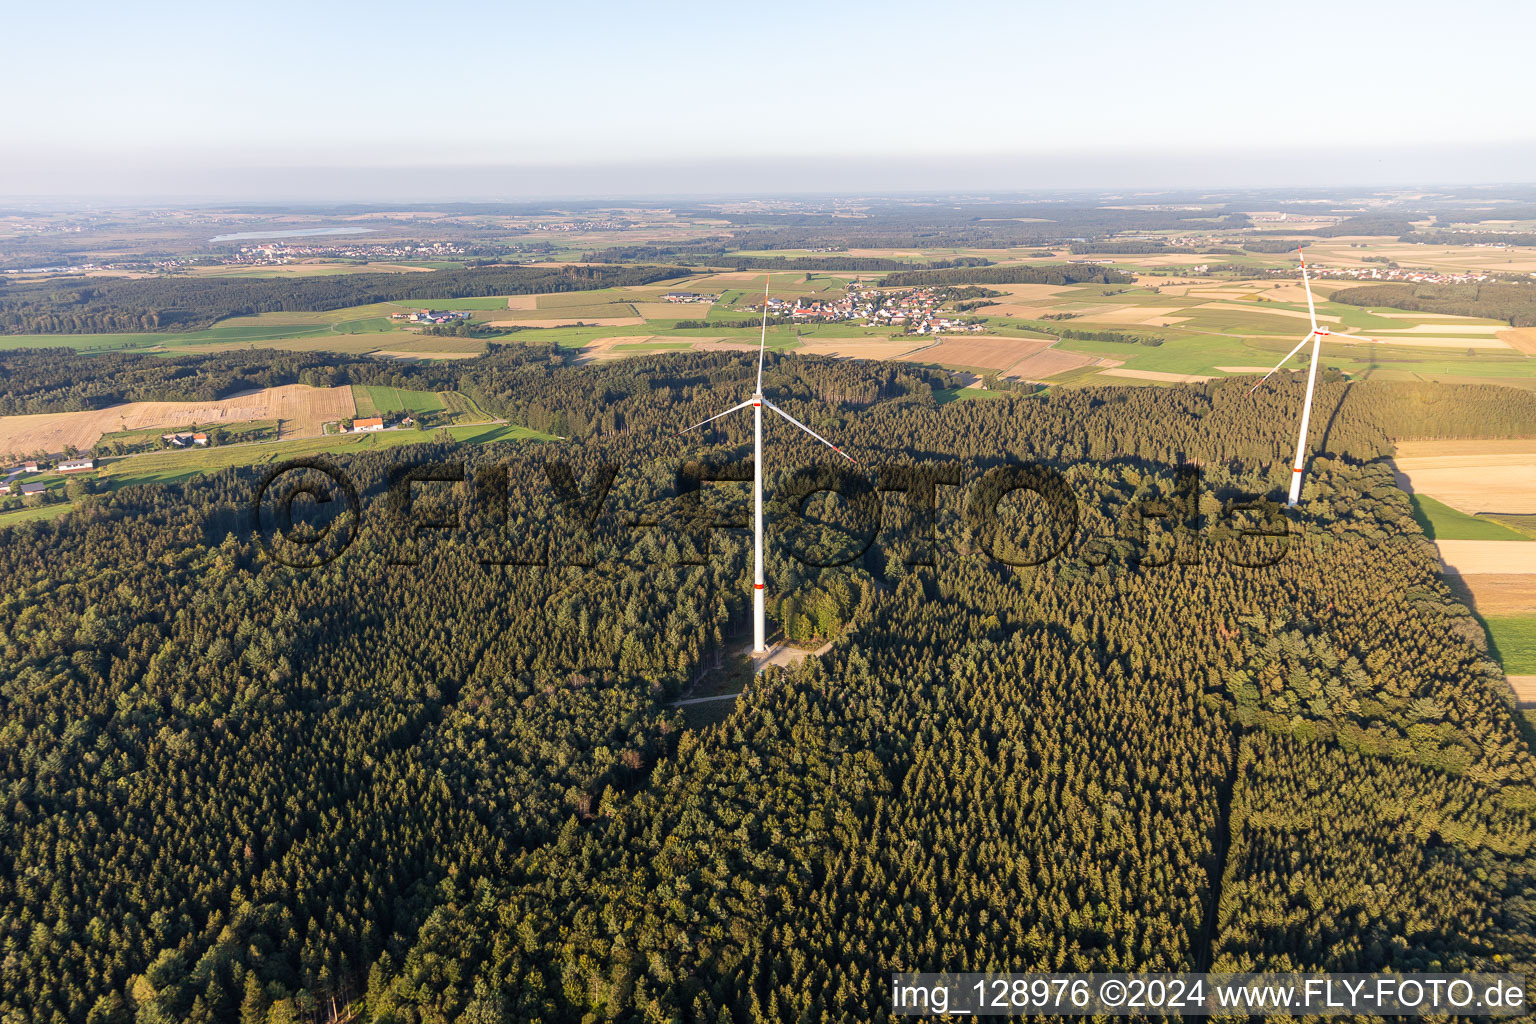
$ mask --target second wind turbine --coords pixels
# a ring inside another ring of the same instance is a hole
[[[1323,340],[1334,335],[1327,329],[1319,326],[1303,251],[1298,247],[1298,253],[1312,331],[1300,342],[1250,389],[1250,394],[1279,370],[1308,343],[1313,343],[1303,406],[1299,427],[1296,451],[1289,486],[1287,507],[1295,507],[1300,501],[1306,457],[1306,447],[1315,388]],[[1368,339],[1349,336],[1352,341],[1368,341]]]
[[[754,505],[753,578],[753,654],[766,653],[764,510],[763,493],[763,406],[767,407],[850,462],[856,461],[839,448],[769,401],[762,395],[762,385],[769,297],[768,281],[766,279],[756,388],[748,399],[724,411],[679,432],[679,436],[699,428],[713,421],[750,406],[754,416],[754,467],[753,490]]]

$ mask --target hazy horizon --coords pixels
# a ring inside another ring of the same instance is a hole
[[[770,13],[687,4],[661,11],[615,4],[577,10],[462,2],[444,9],[450,28],[418,33],[400,3],[323,8],[282,2],[260,13],[162,3],[131,8],[87,3],[85,16],[32,5],[12,14],[15,40],[70,39],[70,74],[61,75],[53,47],[17,46],[0,69],[0,85],[13,100],[0,111],[0,125],[27,144],[0,166],[0,195],[15,197],[175,197],[192,200],[398,200],[1081,188],[1415,186],[1536,181],[1536,134],[1515,42],[1536,30],[1536,8],[1496,3],[1492,18],[1446,21],[1441,7],[1416,2],[1383,11],[1303,2],[1281,10],[1205,5],[1207,16],[1174,19],[1136,4],[1105,3],[1087,32],[1070,10],[981,2],[943,11],[903,3],[872,10],[788,2]],[[1447,55],[1480,54],[1475,87],[1466,86]]]

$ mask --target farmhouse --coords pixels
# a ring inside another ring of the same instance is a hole
[[[423,309],[406,315],[406,319],[413,323],[428,324],[444,324],[454,320],[467,320],[471,315],[467,312],[443,312],[427,309]]]
[[[60,473],[70,473],[87,471],[94,469],[94,463],[92,459],[86,458],[61,461],[58,465],[58,469]]]
[[[209,439],[206,433],[199,432],[192,434],[191,438],[193,445],[198,445],[207,446]]]
[[[24,498],[29,497],[34,497],[42,495],[46,489],[46,485],[42,483],[24,483],[20,485],[21,489],[21,493]]]
[[[382,417],[371,417],[367,418],[358,418],[353,420],[353,431],[375,431],[384,429],[384,423]]]
[[[25,472],[34,473],[38,471],[38,463],[34,461],[29,461],[23,464],[22,469]]]

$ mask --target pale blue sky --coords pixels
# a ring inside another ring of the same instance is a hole
[[[13,145],[0,166],[0,194],[465,195],[844,189],[925,188],[1497,181],[1536,179],[1536,86],[1528,73],[1536,4],[1520,3],[925,3],[778,2],[764,6],[687,3],[168,3],[13,4],[0,69],[0,127]]]

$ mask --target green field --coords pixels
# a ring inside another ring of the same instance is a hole
[[[613,346],[613,351],[626,351],[639,352],[677,350],[688,350],[692,348],[691,342],[644,342],[640,343],[621,344]]]
[[[1484,513],[1479,518],[1489,521],[1496,522],[1510,529],[1536,539],[1536,514],[1524,514]]]
[[[1426,495],[1409,494],[1414,517],[1429,538],[1445,540],[1480,540],[1529,541],[1534,539],[1490,519],[1465,514]]]
[[[1494,652],[1507,674],[1515,675],[1536,674],[1536,616],[1511,616],[1507,617],[1487,617],[1484,621]]]
[[[83,351],[117,351],[137,349],[190,347],[200,345],[264,342],[307,337],[328,333],[331,329],[325,325],[307,325],[275,326],[222,326],[199,331],[134,334],[38,335],[0,335],[0,349],[51,347],[68,347]]]
[[[0,513],[0,528],[31,522],[55,519],[74,508],[71,502],[57,502],[59,503],[29,505],[19,509]]]
[[[67,347],[84,352],[102,352],[159,349],[169,350],[207,346],[227,346],[329,338],[352,335],[403,332],[397,322],[391,321],[387,312],[380,314],[378,304],[330,313],[274,314],[229,319],[217,326],[197,331],[128,334],[36,335],[0,335],[0,350]],[[384,305],[389,312],[399,312],[399,307]]]
[[[450,427],[431,431],[407,430],[365,434],[353,434],[279,442],[236,445],[186,451],[169,451],[103,460],[98,479],[112,489],[130,486],[177,483],[205,473],[236,466],[272,464],[295,458],[327,454],[350,454],[420,444],[447,436],[457,443],[480,444],[519,440],[554,441],[558,438],[525,427],[506,424],[482,424]],[[0,527],[55,518],[71,510],[72,503],[64,502],[30,506],[0,514]],[[49,485],[63,487],[62,479],[51,477]]]
[[[403,410],[415,414],[441,412],[445,407],[442,398],[435,392],[406,390],[389,386],[353,385],[352,391],[358,417],[378,416],[386,412]]]
[[[438,439],[440,431],[398,430],[373,433],[338,435],[250,445],[234,445],[200,450],[156,453],[107,461],[99,476],[115,488],[137,484],[173,482],[231,466],[268,464],[304,456],[331,453],[346,454],[412,445]],[[446,428],[446,433],[456,441],[468,443],[486,443],[498,440],[525,439],[552,440],[551,436],[513,425],[491,424]]]

